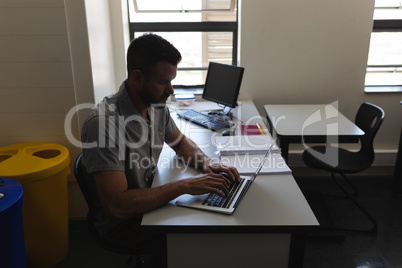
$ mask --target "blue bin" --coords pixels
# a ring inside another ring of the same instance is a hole
[[[25,247],[23,226],[22,213],[22,207],[24,199],[23,190],[21,184],[9,178],[0,177],[0,252],[0,266],[3,267],[15,268],[26,267],[26,262]]]

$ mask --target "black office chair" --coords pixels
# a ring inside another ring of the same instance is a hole
[[[357,207],[367,218],[372,223],[372,227],[369,229],[361,230],[341,228],[345,230],[368,232],[375,232],[377,229],[377,223],[363,207],[356,201],[357,189],[345,175],[363,171],[372,165],[375,156],[373,144],[374,139],[383,121],[385,113],[380,107],[369,103],[363,103],[358,110],[355,121],[356,125],[366,133],[360,139],[360,143],[361,147],[359,151],[355,152],[350,151],[338,147],[334,147],[329,144],[322,146],[314,146],[304,151],[303,156],[303,160],[307,166],[316,169],[325,170],[331,173],[331,177],[335,183],[342,191]],[[343,179],[350,185],[353,191],[351,194],[336,180],[335,173],[340,174]],[[335,229],[342,229],[340,228],[332,228]]]
[[[112,252],[121,254],[130,255],[127,264],[131,265],[133,256],[135,255],[137,260],[136,267],[142,267],[143,261],[141,257],[143,255],[150,255],[152,252],[147,252],[135,250],[128,248],[116,246],[103,239],[95,227],[94,222],[93,210],[94,206],[93,200],[91,200],[89,192],[89,188],[86,181],[81,160],[82,158],[82,152],[77,158],[74,165],[74,174],[88,206],[87,221],[89,230],[91,235],[101,247],[107,250]]]

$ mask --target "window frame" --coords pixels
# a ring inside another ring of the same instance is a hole
[[[402,20],[393,19],[385,20],[380,20],[376,19],[378,20],[373,20],[373,28],[372,32],[402,32]],[[365,90],[363,90],[367,93],[386,93],[388,92],[393,93],[398,92],[402,92],[402,85],[365,85]],[[402,67],[402,65],[371,65],[367,64],[367,68],[386,67],[393,67],[398,68]]]
[[[232,33],[232,65],[237,65],[238,59],[238,7],[236,13],[236,21],[195,22],[129,22],[130,40],[134,39],[135,32],[228,32]],[[179,67],[178,70],[181,71],[203,71],[208,70],[208,66],[204,67]],[[203,87],[205,85],[174,85],[174,87],[186,90]]]
[[[133,1],[134,8],[137,13],[157,13],[157,12],[161,13],[168,12],[166,13],[183,12],[187,12],[185,13],[192,12],[212,11],[220,11],[218,12],[227,11],[233,11],[235,7],[235,1],[238,1],[236,0],[229,0],[230,2],[230,7],[227,9],[198,9],[200,10],[185,9],[183,8],[179,10],[164,10],[160,9],[150,10],[142,10],[138,8],[138,4],[136,0]]]

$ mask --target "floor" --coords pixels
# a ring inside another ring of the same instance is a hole
[[[359,190],[358,200],[378,222],[378,232],[371,234],[338,231],[329,233],[324,232],[309,234],[306,242],[304,268],[393,268],[402,267],[402,197],[390,193],[391,177],[380,178],[382,177],[364,178],[357,177],[352,179]],[[318,178],[295,178],[303,191],[308,197],[309,202],[321,224],[327,224],[326,208],[322,205],[326,203],[336,224],[359,228],[369,228],[370,226],[362,214],[357,211],[349,201],[342,197],[325,197],[325,200],[309,193],[317,192],[334,193],[330,177]],[[70,250],[66,258],[54,267],[58,268],[71,267],[128,267],[126,263],[129,257],[105,251],[96,244],[89,235],[84,221],[70,221]],[[339,242],[339,236],[343,241]]]
[[[351,180],[359,190],[358,201],[378,223],[378,232],[369,234],[365,233],[340,231],[329,233],[322,233],[308,236],[308,240],[306,245],[304,267],[311,268],[393,268],[402,267],[402,195],[393,195],[390,190],[392,178],[372,177],[374,178],[355,178]],[[356,209],[350,201],[344,198],[326,196],[325,200],[336,224],[343,227],[370,229],[371,225],[361,212]],[[319,178],[315,179],[295,178],[303,191],[308,197],[310,192],[318,191],[328,193],[335,193],[332,189],[333,183],[330,178]],[[319,198],[307,198],[312,208],[321,224],[329,224],[324,212],[324,201]],[[344,239],[343,243],[335,241],[340,234]]]

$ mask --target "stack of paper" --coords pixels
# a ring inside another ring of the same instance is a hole
[[[260,163],[263,159],[264,155],[260,154],[235,154],[233,155],[225,155],[220,158],[222,164],[236,167],[240,174],[245,175],[252,175],[259,166]],[[260,174],[287,174],[291,173],[291,169],[289,168],[284,160],[280,154],[270,154],[265,161],[263,167],[260,172]]]
[[[243,136],[217,136],[215,142],[216,142],[216,146],[220,155],[220,159],[222,164],[236,167],[241,175],[252,175],[258,167],[269,147],[274,141],[270,135],[245,135]],[[280,148],[275,144],[271,153],[266,160],[259,174],[286,174],[291,173],[291,170],[286,163],[280,154]]]
[[[269,147],[274,141],[270,135],[241,135],[237,136],[216,136],[215,143],[218,150],[221,156],[225,155],[242,154],[246,154],[250,153],[255,154],[265,154]],[[272,150],[272,153],[280,153],[280,148],[275,144]]]

